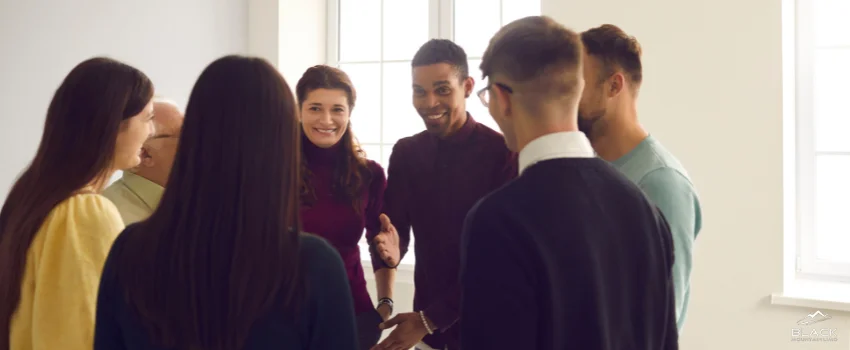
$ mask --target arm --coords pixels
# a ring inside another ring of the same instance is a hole
[[[672,274],[675,293],[675,302],[676,318],[680,328],[683,320],[683,311],[687,306],[686,292],[689,288],[689,279],[692,269],[692,251],[699,219],[699,213],[698,198],[690,181],[673,168],[661,168],[646,175],[638,184],[647,196],[660,210],[668,222],[673,239],[674,261]]]
[[[98,292],[96,312],[96,317],[94,339],[94,350],[114,350],[126,349],[119,324],[115,317],[116,310],[119,306],[119,303],[123,302],[121,288],[118,283],[116,260],[123,246],[123,233],[115,241],[104,265],[103,271]]]
[[[370,184],[369,195],[369,202],[365,210],[366,234],[366,238],[370,246],[370,254],[374,265],[377,254],[374,249],[375,246],[374,239],[381,229],[381,224],[379,217],[383,208],[383,199],[387,184],[386,176],[382,167],[376,163],[370,163],[373,176]],[[388,298],[392,299],[392,294],[395,276],[395,269],[389,268],[384,264],[374,271],[375,275],[377,294],[378,299],[384,298]],[[388,317],[390,313],[387,308],[386,312],[381,314],[384,319]]]
[[[524,260],[529,254],[522,251],[520,243],[512,239],[507,227],[496,212],[483,209],[486,204],[479,203],[478,208],[471,211],[467,217],[463,234],[461,265],[462,306],[460,316],[463,321],[460,325],[463,349],[535,349],[538,312],[531,280],[536,272],[527,266]],[[510,330],[493,337],[494,330],[504,330],[507,326]]]
[[[33,349],[92,349],[93,345],[96,306],[99,283],[103,266],[114,239],[124,227],[120,215],[111,202],[100,196],[87,195],[72,200],[74,205],[68,213],[68,224],[58,229],[64,229],[66,232],[54,232],[46,237],[36,273],[36,287],[33,308]]]
[[[389,217],[399,236],[399,241],[400,259],[403,259],[408,249],[410,238],[410,219],[407,205],[409,198],[409,194],[410,188],[407,182],[406,174],[404,171],[402,142],[398,142],[394,147],[389,160],[387,181],[383,199],[381,212],[385,214]],[[381,268],[391,268],[380,257],[375,251],[375,245],[371,238],[374,238],[369,236],[370,252],[373,268],[376,271]]]
[[[306,277],[314,287],[310,288],[313,307],[312,322],[310,326],[310,337],[308,349],[313,350],[338,349],[345,350],[356,350],[358,346],[356,326],[353,303],[344,266],[338,252],[325,241],[317,237],[310,237],[304,240],[304,249],[308,251],[304,254],[310,256],[308,263],[310,273]],[[315,240],[308,243],[308,239]]]

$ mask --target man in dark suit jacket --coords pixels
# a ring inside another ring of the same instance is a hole
[[[577,126],[577,107],[584,84],[582,73],[583,49],[578,35],[547,17],[535,16],[515,21],[502,28],[491,41],[482,59],[481,70],[489,82],[479,95],[502,131],[508,148],[519,153],[519,177],[481,200],[468,214],[463,235],[461,331],[463,349],[571,349],[594,350],[644,349],[649,350],[678,349],[672,276],[673,250],[671,233],[663,216],[627,178],[603,160],[596,158],[590,142]]]

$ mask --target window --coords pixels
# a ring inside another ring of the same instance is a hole
[[[418,48],[431,38],[450,38],[464,48],[468,56],[471,76],[475,79],[477,89],[482,86],[479,64],[483,53],[490,39],[502,25],[519,18],[540,14],[540,0],[328,0],[328,64],[338,67],[348,73],[358,93],[357,105],[352,113],[352,128],[368,157],[380,163],[386,170],[390,153],[396,141],[424,130],[424,124],[412,106],[411,61]],[[473,92],[467,102],[467,110],[476,120],[498,131],[497,126]],[[412,264],[415,260],[412,247],[414,243],[411,238],[410,252],[403,263]],[[360,244],[365,259],[367,253],[365,241]]]
[[[846,103],[848,96],[846,82],[850,80],[850,25],[846,18],[850,13],[850,0],[796,0],[795,67],[795,126],[793,134],[795,150],[794,182],[797,247],[796,274],[805,278],[826,279],[850,281],[850,255],[846,252],[850,243],[850,222],[846,218],[850,209],[848,202],[850,193],[850,144],[850,104]]]

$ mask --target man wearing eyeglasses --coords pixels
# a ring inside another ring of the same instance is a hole
[[[519,152],[519,177],[476,203],[467,216],[463,236],[461,271],[462,300],[461,315],[462,349],[530,349],[545,350],[568,349],[598,350],[609,349],[678,349],[672,272],[673,244],[669,226],[661,213],[628,178],[604,160],[595,157],[590,141],[579,129],[578,108],[584,85],[582,43],[579,35],[545,16],[532,16],[505,25],[494,37],[482,58],[481,71],[489,83],[485,90],[490,113],[503,132],[508,148]]]
[[[376,270],[392,268],[391,262],[398,262],[407,250],[412,229],[415,235],[415,281],[414,312],[400,314],[382,324],[383,328],[396,327],[386,339],[372,349],[385,350],[407,350],[414,346],[421,350],[440,349],[458,349],[460,336],[458,328],[460,291],[458,278],[460,258],[460,239],[464,217],[476,201],[516,177],[516,154],[508,149],[499,133],[475,121],[466,108],[467,98],[473,94],[474,79],[470,77],[466,54],[460,46],[446,39],[433,39],[423,44],[412,60],[412,102],[425,126],[425,131],[398,141],[393,148],[388,167],[388,182],[384,199],[384,212],[392,222],[373,241],[373,265]],[[387,278],[388,274],[376,273],[376,278]],[[393,256],[389,260],[380,257]]]
[[[157,98],[154,102],[154,116],[153,120],[155,132],[143,145],[140,156],[141,162],[139,166],[131,170],[124,172],[122,177],[104,190],[103,194],[115,204],[126,225],[143,220],[150,216],[158,205],[172,167],[178,143],[178,139],[183,121],[183,115],[179,108],[174,102]]]

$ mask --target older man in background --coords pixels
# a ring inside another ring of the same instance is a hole
[[[108,198],[116,205],[124,221],[128,225],[145,219],[152,213],[158,205],[171,170],[178,143],[178,139],[183,121],[183,114],[178,106],[172,101],[157,99],[154,103],[154,118],[155,132],[153,136],[144,143],[141,153],[141,162],[139,166],[129,171],[125,171],[122,177],[107,188],[102,194]]]

